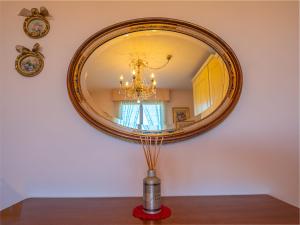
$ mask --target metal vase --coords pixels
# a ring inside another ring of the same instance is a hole
[[[155,170],[149,170],[147,171],[147,175],[148,176],[143,179],[143,208],[145,213],[151,214],[155,214],[160,212],[161,210],[161,183],[160,179],[156,176],[156,174]]]

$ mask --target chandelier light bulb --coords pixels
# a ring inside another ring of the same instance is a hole
[[[151,78],[153,79],[155,77],[154,73],[151,73]]]
[[[132,70],[132,74],[135,75],[136,74],[135,70]]]
[[[128,80],[125,84],[126,87],[128,87],[129,83],[128,84]]]
[[[153,84],[155,87],[157,83],[154,79]]]
[[[120,81],[123,81],[124,78],[122,74],[120,77]]]

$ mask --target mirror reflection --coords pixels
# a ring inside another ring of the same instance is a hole
[[[221,105],[228,91],[229,77],[225,63],[215,50],[203,42],[185,34],[163,30],[145,30],[126,34],[108,41],[97,48],[86,61],[81,72],[81,78],[80,82],[82,93],[89,107],[97,116],[112,122],[119,126],[147,133],[173,132],[177,130],[182,129],[202,120],[210,115]]]

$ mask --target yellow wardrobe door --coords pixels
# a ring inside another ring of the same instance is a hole
[[[198,72],[194,77],[193,82],[194,109],[195,116],[201,114],[201,119],[207,116],[213,112],[220,105],[224,98],[227,92],[229,80],[228,73],[225,65],[223,61],[219,55],[215,54],[209,57]]]
[[[208,76],[208,72],[207,68],[204,68],[194,81],[193,84],[194,107],[195,116],[200,115],[198,114],[202,113],[208,109],[209,109],[210,105],[211,105],[210,100],[210,90]]]
[[[211,112],[215,110],[222,102],[227,92],[229,79],[227,70],[225,65],[223,61],[219,56],[214,56],[208,65],[209,71],[209,77],[211,96],[211,104],[212,102],[211,108]]]

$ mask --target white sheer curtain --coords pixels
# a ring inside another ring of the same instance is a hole
[[[163,102],[149,102],[145,101],[147,102],[143,102],[142,107],[143,105],[143,122],[142,129],[145,130],[161,130],[163,129],[164,121],[164,106]]]
[[[138,103],[129,101],[122,101],[120,104],[120,113],[119,111],[120,125],[136,129],[138,129],[138,127],[140,119],[140,106]]]
[[[149,130],[161,130],[164,128],[165,120],[164,104],[160,101],[143,101],[140,105],[136,102],[130,101],[122,101],[120,105],[120,124],[124,126],[136,129]]]

